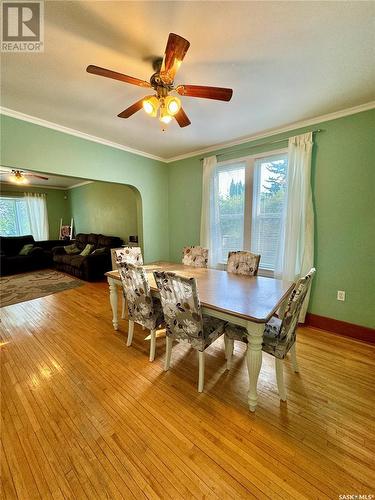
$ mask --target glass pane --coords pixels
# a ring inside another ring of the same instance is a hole
[[[219,262],[226,262],[229,251],[236,250],[243,248],[244,228],[244,212],[245,190],[245,164],[239,164],[220,168],[217,175],[218,204],[219,218],[219,224],[220,228],[218,245],[219,243],[218,256]]]
[[[18,235],[18,230],[16,220],[16,216],[15,203],[14,199],[0,198],[0,234],[3,236],[14,236]]]
[[[251,245],[252,251],[261,255],[260,268],[274,270],[275,268],[278,247],[280,239],[282,214],[286,196],[287,178],[287,168],[288,162],[286,153],[283,155],[276,155],[265,158],[259,159],[255,161],[254,181],[253,204]]]
[[[5,236],[16,236],[29,234],[31,233],[28,215],[27,213],[26,202],[21,199],[0,197],[0,235]]]

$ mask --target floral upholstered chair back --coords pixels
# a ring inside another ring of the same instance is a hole
[[[297,283],[290,295],[280,327],[277,339],[283,354],[283,356],[278,356],[277,349],[277,344],[275,347],[275,355],[278,357],[284,357],[296,340],[296,330],[301,309],[307,294],[311,286],[312,280],[316,271],[313,267],[307,275],[297,281]]]
[[[182,260],[182,264],[195,267],[206,268],[208,267],[208,249],[198,246],[192,246],[188,247],[184,247],[183,252]]]
[[[146,274],[143,268],[139,266],[135,266],[126,262],[119,262],[118,267],[124,291],[127,301],[129,319],[151,330],[156,327],[157,313],[155,310]]]
[[[188,341],[195,348],[194,342],[200,344],[203,334],[203,323],[196,282],[195,278],[188,278],[167,272],[154,272],[155,280],[159,290],[165,320],[167,327],[167,334],[176,339]]]
[[[143,266],[143,259],[141,249],[140,247],[123,247],[123,248],[115,250],[116,258],[116,263],[118,264],[122,262],[126,262],[138,266]]]
[[[227,270],[228,272],[238,274],[244,275],[253,276],[257,275],[260,259],[261,256],[247,251],[233,251],[228,253]]]

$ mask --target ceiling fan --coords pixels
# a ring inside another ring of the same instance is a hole
[[[9,175],[9,180],[12,182],[19,184],[27,184],[28,182],[27,176],[28,177],[33,177],[44,180],[48,180],[48,177],[43,176],[36,174],[25,172],[21,170],[15,169],[9,169],[11,170],[4,171],[0,171],[0,176],[7,175]]]
[[[163,58],[156,58],[153,62],[154,73],[151,77],[149,82],[107,69],[92,65],[87,66],[87,72],[142,87],[154,89],[155,94],[146,96],[133,104],[117,115],[122,118],[128,118],[138,111],[143,107],[144,111],[151,116],[156,117],[159,110],[159,120],[165,124],[169,124],[174,117],[181,128],[188,126],[191,122],[182,108],[180,99],[175,95],[170,95],[170,93],[176,93],[181,96],[194,97],[218,100],[223,101],[229,101],[233,93],[232,89],[225,88],[195,85],[180,85],[174,86],[174,79],[189,48],[190,44],[186,39],[174,33],[170,33]]]

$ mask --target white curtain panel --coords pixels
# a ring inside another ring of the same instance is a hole
[[[45,194],[31,193],[24,193],[30,225],[32,235],[36,241],[45,240],[49,239],[49,229],[47,209],[46,196]]]
[[[281,241],[276,265],[275,276],[283,279],[292,281],[307,273],[313,267],[314,259],[314,218],[311,183],[311,161],[313,142],[312,132],[289,138],[288,153],[288,181],[287,200],[284,210],[283,224],[281,230]],[[304,322],[309,298],[307,296],[298,321]]]
[[[213,244],[216,238],[217,227],[220,225],[214,223],[216,218],[215,213],[216,212],[214,203],[215,177],[215,172],[217,165],[217,160],[216,156],[212,156],[203,159],[203,174],[202,197],[201,222],[200,235],[200,244],[201,246],[209,249],[209,267],[215,267],[217,264],[218,258],[214,253],[214,249],[219,247]]]

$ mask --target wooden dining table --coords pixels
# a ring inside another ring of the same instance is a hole
[[[248,335],[248,346],[246,355],[249,380],[248,402],[250,411],[254,412],[256,408],[258,399],[257,392],[257,384],[262,362],[262,346],[264,329],[265,325],[283,304],[293,288],[295,283],[274,278],[259,276],[249,277],[215,269],[199,268],[168,262],[156,262],[144,266],[149,282],[152,293],[158,296],[158,291],[152,271],[165,271],[174,272],[183,276],[197,278],[198,291],[203,313],[241,326],[246,328]],[[112,322],[114,329],[118,330],[118,287],[122,287],[118,270],[106,272],[109,288],[110,300],[113,316]]]

